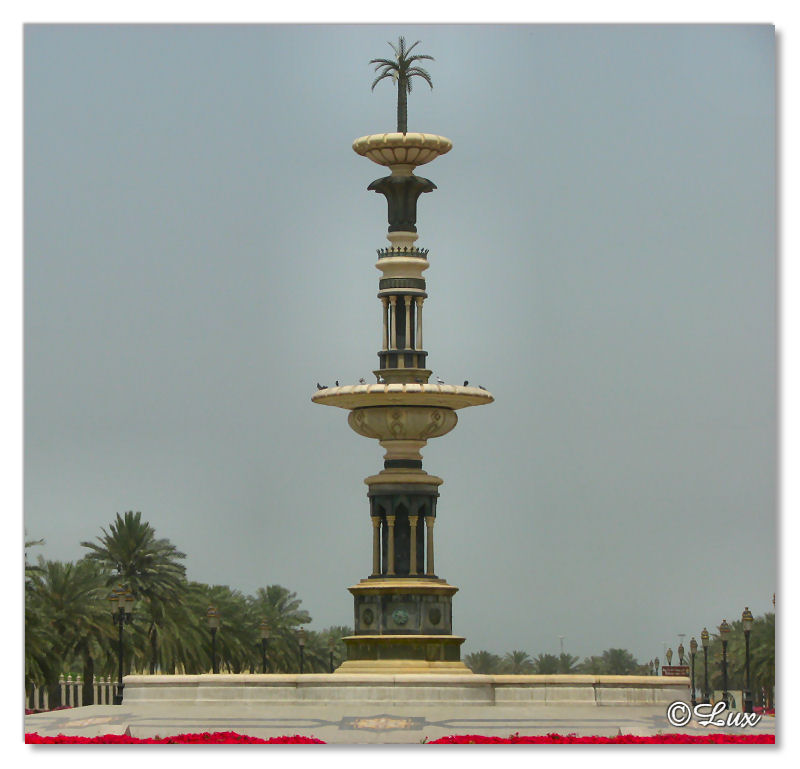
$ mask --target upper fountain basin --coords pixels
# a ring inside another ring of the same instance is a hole
[[[334,406],[350,410],[364,407],[397,405],[414,406],[432,406],[456,410],[461,408],[486,404],[495,401],[491,393],[478,387],[466,386],[411,383],[393,383],[389,384],[364,384],[330,387],[319,390],[312,396],[312,402]]]
[[[432,134],[416,133],[384,133],[361,137],[355,140],[352,146],[356,153],[384,166],[409,166],[414,167],[425,164],[450,151],[453,142],[445,137]]]

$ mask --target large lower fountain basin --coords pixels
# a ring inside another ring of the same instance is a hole
[[[414,406],[431,406],[456,410],[465,407],[483,405],[495,401],[490,392],[478,387],[466,386],[411,383],[347,385],[318,390],[312,397],[312,402],[338,407],[349,410],[368,407],[397,405]]]

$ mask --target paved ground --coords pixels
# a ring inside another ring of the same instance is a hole
[[[613,736],[619,732],[641,736],[665,733],[707,734],[710,730],[693,722],[681,730],[668,724],[664,706],[599,706],[583,705],[463,706],[366,705],[350,704],[270,706],[259,704],[213,702],[178,704],[139,703],[119,706],[97,705],[25,717],[25,731],[48,735],[58,734],[87,736],[128,733],[135,737],[166,736],[189,732],[232,731],[264,738],[296,734],[316,737],[330,743],[417,743],[448,735],[470,733],[503,736],[516,732],[526,735],[542,735],[550,732]],[[716,732],[775,734],[775,718],[765,718],[752,728],[710,729]]]

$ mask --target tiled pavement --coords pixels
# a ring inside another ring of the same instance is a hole
[[[693,722],[681,729],[669,725],[664,706],[526,705],[516,706],[379,704],[344,703],[296,705],[273,705],[253,703],[139,703],[118,706],[99,705],[25,716],[25,731],[48,735],[60,734],[82,736],[127,733],[135,737],[167,736],[190,732],[233,731],[264,738],[297,734],[316,737],[328,743],[416,743],[452,734],[477,734],[503,736],[516,732],[526,735],[542,735],[550,732],[613,736],[619,733],[643,736],[664,733],[706,734],[710,731],[754,734],[775,733],[775,719],[770,717],[749,728],[705,728]]]

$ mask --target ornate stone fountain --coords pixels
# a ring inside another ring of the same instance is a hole
[[[430,180],[414,175],[414,169],[450,151],[453,142],[441,136],[417,133],[388,133],[360,137],[352,147],[360,155],[389,168],[392,174],[372,182],[368,187],[387,198],[390,247],[378,250],[377,268],[381,271],[378,295],[382,305],[382,339],[375,384],[346,385],[318,390],[312,401],[349,410],[348,424],[359,435],[378,440],[385,452],[383,470],[366,478],[372,530],[372,573],[349,589],[355,600],[355,635],[345,638],[349,657],[336,672],[470,672],[459,658],[463,637],[452,635],[452,597],[458,589],[436,575],[434,556],[434,530],[441,479],[422,470],[421,450],[430,439],[445,435],[457,425],[457,409],[491,403],[494,397],[484,388],[431,383],[423,341],[423,305],[427,295],[423,273],[429,266],[428,251],[417,248],[416,213],[418,197],[437,188]]]

